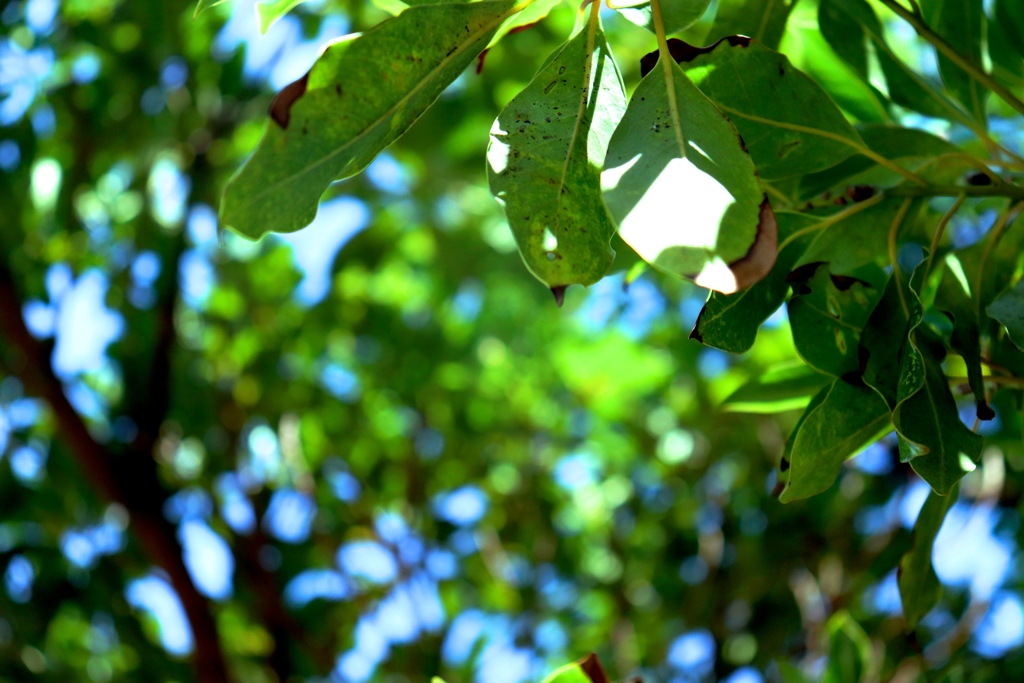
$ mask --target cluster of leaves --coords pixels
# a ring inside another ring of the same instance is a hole
[[[1006,406],[1001,419],[1016,425],[1022,397],[1024,286],[1020,281],[1023,230],[1013,224],[1022,207],[1024,159],[990,129],[992,115],[1023,113],[1024,15],[1013,1],[999,0],[988,18],[979,0],[883,2],[937,49],[940,83],[919,72],[890,46],[875,8],[865,0],[821,0],[817,9],[821,36],[844,64],[851,83],[833,96],[775,49],[790,6],[783,3],[721,2],[704,49],[668,36],[699,21],[709,1],[653,2],[624,10],[657,36],[658,49],[641,60],[641,79],[629,98],[601,26],[597,2],[583,7],[573,36],[549,56],[534,78],[496,117],[487,156],[491,190],[502,203],[527,268],[562,300],[567,285],[599,282],[612,268],[616,233],[646,264],[713,289],[690,337],[736,354],[750,350],[760,326],[783,303],[806,374],[759,383],[744,394],[747,404],[816,390],[790,437],[781,463],[780,492],[784,502],[827,490],[847,459],[895,428],[901,456],[940,496],[948,496],[983,454],[978,422],[994,419],[993,401]],[[497,39],[548,12],[548,3],[489,0],[471,3],[418,3],[363,35],[330,45],[307,76],[282,91],[271,107],[272,122],[257,152],[226,189],[221,211],[223,222],[248,236],[299,229],[313,220],[320,195],[335,180],[355,174],[406,130],[454,79]],[[986,235],[969,244],[951,240],[945,229],[964,208],[993,208],[999,215]],[[960,146],[922,130],[894,125],[911,112],[947,120],[965,132]],[[974,430],[963,424],[952,388],[968,387],[976,405]],[[913,571],[904,580],[905,592],[922,585]],[[992,57],[993,69],[982,67],[983,50]],[[919,542],[917,551],[927,558],[931,545]],[[928,507],[941,517],[948,503]],[[949,377],[954,367],[967,377]]]

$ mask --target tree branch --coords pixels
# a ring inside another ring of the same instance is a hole
[[[191,627],[195,643],[193,662],[197,681],[204,683],[228,683],[229,679],[215,623],[208,601],[197,590],[187,572],[173,526],[162,516],[162,504],[167,496],[156,475],[155,464],[151,456],[119,459],[92,438],[85,423],[65,395],[63,384],[52,371],[49,344],[44,344],[32,337],[23,320],[17,286],[6,262],[0,259],[0,325],[4,339],[16,354],[11,367],[30,391],[47,401],[57,421],[61,438],[91,484],[102,497],[122,505],[128,510],[134,534],[149,557],[166,572],[182,603]]]

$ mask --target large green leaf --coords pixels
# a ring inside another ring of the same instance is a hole
[[[222,223],[255,240],[267,232],[292,232],[309,224],[316,215],[320,195],[333,181],[359,173],[383,149],[400,136],[464,70],[483,49],[500,24],[520,8],[513,0],[485,0],[476,3],[416,6],[360,35],[346,38],[330,45],[305,77],[285,88],[273,103],[267,131],[255,153],[226,188],[221,208]]]
[[[944,259],[942,278],[935,299],[935,307],[950,317],[954,325],[951,338],[951,346],[963,359],[967,368],[969,383],[977,404],[977,416],[981,419],[990,420],[994,415],[986,400],[981,362],[980,327],[978,312],[974,305],[971,286],[961,265],[955,254],[950,254]]]
[[[595,21],[578,33],[546,64],[527,87],[506,106],[493,125],[487,156],[491,191],[503,202],[508,220],[528,269],[559,296],[571,284],[592,285],[606,274],[615,256],[609,244],[615,229],[601,198],[600,172],[611,136],[625,108],[625,97],[620,76],[600,27]]]
[[[730,120],[697,88],[674,62],[646,74],[635,90],[623,119],[611,140],[602,179],[605,201],[619,228],[619,235],[642,257],[657,268],[675,275],[694,278],[698,284],[728,294],[756,282],[768,273],[776,258],[777,226],[770,204],[760,188],[751,159]]]
[[[824,491],[834,482],[841,469],[843,462],[891,430],[890,412],[884,401],[868,387],[855,385],[838,378],[818,394],[811,402],[790,438],[785,457],[788,467],[785,471],[786,487],[779,498],[783,502],[802,499]]]
[[[695,48],[682,41],[672,40],[669,45],[673,55],[696,85],[728,115],[741,134],[760,176],[768,180],[805,174],[831,167],[865,147],[860,137],[824,91],[808,77],[793,66],[785,56],[743,36],[732,36],[706,48]],[[654,52],[643,59],[642,70],[653,69],[656,59]]]
[[[921,5],[925,18],[933,30],[939,33],[958,53],[977,65],[982,64],[983,0],[921,0]],[[986,100],[989,92],[967,73],[939,51],[937,55],[940,74],[948,91],[959,100],[979,123],[986,123]]]
[[[256,10],[260,24],[260,31],[265,34],[274,23],[296,6],[307,0],[264,0],[256,4]]]
[[[857,272],[862,278],[836,275],[830,272],[828,264],[818,263],[804,266],[790,275],[794,293],[787,305],[794,343],[799,354],[811,367],[836,377],[856,372],[859,368],[859,348],[862,331],[882,293],[883,272],[874,266]]]
[[[939,495],[933,491],[929,495],[919,514],[913,530],[911,549],[902,557],[898,570],[898,584],[905,617],[910,630],[915,629],[920,620],[938,603],[942,593],[942,586],[935,572],[932,561],[934,543],[947,513],[957,498],[956,488],[947,495]]]
[[[779,244],[784,246],[779,252],[775,265],[766,277],[745,290],[728,295],[717,292],[711,292],[689,336],[704,344],[733,353],[744,353],[752,347],[760,325],[783,304],[790,288],[787,277],[813,237],[811,233],[797,234],[818,222],[813,216],[788,212],[776,213]]]
[[[724,36],[739,35],[749,36],[772,48],[777,48],[784,32],[789,14],[796,3],[792,0],[719,0],[716,16],[708,35],[709,39],[716,40]]]
[[[993,64],[993,75],[1014,85],[1020,85],[1024,78],[1024,4],[1016,0],[995,0],[993,11],[994,21],[988,21],[988,46]]]
[[[710,0],[663,0],[661,4],[662,19],[666,34],[672,34],[687,28],[701,18],[710,4]],[[621,7],[619,3],[615,3],[622,15],[633,23],[655,33],[652,18],[652,12],[650,2],[638,2],[632,7]]]
[[[832,378],[815,371],[803,363],[796,362],[769,369],[761,373],[729,395],[723,403],[723,409],[733,412],[775,414],[783,411],[806,408],[812,398],[820,392],[825,385],[830,383]]]
[[[1014,345],[1024,350],[1024,280],[1021,280],[1014,286],[1003,291],[987,308],[988,315],[1005,327]]]

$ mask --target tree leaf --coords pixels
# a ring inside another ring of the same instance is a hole
[[[829,653],[828,662],[821,683],[859,683],[867,678],[873,667],[873,651],[870,639],[859,624],[844,610],[832,615],[826,625],[829,636]]]
[[[547,17],[551,10],[560,4],[563,0],[536,0],[517,14],[507,19],[499,28],[490,42],[488,48],[494,45],[507,35],[529,27],[541,21]]]
[[[739,35],[749,36],[771,48],[777,48],[784,32],[789,15],[796,3],[791,0],[719,0],[717,12],[712,26],[707,37],[713,40],[726,36]]]
[[[710,0],[669,0],[661,2],[662,18],[666,34],[672,34],[686,29],[702,17],[710,4]],[[631,7],[622,7],[618,9],[619,13],[631,22],[654,33],[655,29],[652,20],[652,12],[650,2],[643,2]]]
[[[836,222],[818,233],[812,243],[798,262],[798,266],[816,262],[829,262],[831,271],[836,274],[852,274],[859,268],[878,261],[888,261],[888,237],[892,224],[898,216],[904,199],[898,197],[887,198],[876,204]],[[914,199],[903,220],[903,225],[912,224],[925,202]]]
[[[1019,349],[1024,350],[1024,280],[1020,280],[1016,285],[1005,290],[987,307],[988,315],[1005,327],[1013,344]]]
[[[897,575],[901,601],[909,630],[914,630],[921,619],[931,611],[941,598],[942,586],[935,572],[932,561],[934,543],[948,511],[956,501],[958,493],[956,487],[947,495],[939,495],[933,491],[929,495],[919,514],[913,530],[911,548],[901,559]]]
[[[256,11],[259,18],[261,33],[265,34],[274,23],[292,9],[307,0],[264,0],[256,4]]]
[[[196,8],[194,12],[194,18],[204,11],[215,6],[228,2],[228,0],[198,0]]]
[[[881,283],[885,281],[881,268],[873,267],[857,272],[863,279],[832,274],[827,263],[807,264],[789,276],[794,293],[787,305],[794,343],[799,354],[811,367],[834,376],[842,376],[859,370],[859,349],[861,333],[872,311],[882,295]]]
[[[488,173],[492,193],[502,202],[525,264],[535,276],[558,293],[571,284],[592,285],[606,274],[615,256],[609,245],[615,228],[601,200],[600,171],[611,136],[625,109],[625,97],[619,73],[598,22],[576,34],[501,113],[493,125],[488,153]]]
[[[865,383],[877,392],[892,410],[896,406],[901,364],[900,360],[908,334],[909,318],[901,303],[901,299],[898,289],[900,282],[895,277],[890,277],[884,289],[883,295],[875,307],[861,335],[860,354],[864,368],[862,377]]]
[[[823,389],[812,401],[790,438],[785,456],[788,467],[784,473],[787,478],[786,487],[779,498],[783,503],[812,496],[829,488],[837,477],[845,461],[891,430],[890,411],[878,395],[866,386],[858,386],[838,378]]]
[[[930,27],[938,33],[960,54],[978,66],[982,63],[982,26],[984,14],[981,0],[921,0],[921,8]],[[939,51],[937,55],[940,75],[948,91],[961,102],[977,121],[983,124],[987,123],[986,108],[988,90]]]
[[[993,74],[1005,82],[1007,81],[1012,85],[1019,85],[1024,76],[1024,5],[1014,0],[995,0],[993,11],[994,20],[987,22],[988,38],[988,46],[993,64]]]
[[[706,345],[733,353],[744,353],[752,347],[761,324],[777,310],[784,302],[790,287],[787,277],[814,236],[810,233],[799,236],[787,244],[787,240],[800,231],[814,225],[817,221],[814,217],[803,214],[784,212],[776,214],[780,244],[787,245],[780,250],[775,264],[767,276],[747,289],[728,295],[717,292],[711,292],[689,336]]]
[[[412,8],[361,35],[346,37],[330,45],[305,77],[285,88],[271,106],[272,121],[255,153],[227,186],[221,208],[222,223],[255,240],[267,232],[292,232],[309,224],[316,215],[319,197],[333,181],[359,173],[383,149],[404,133],[438,96],[476,57],[502,22],[518,10],[515,0],[487,0],[464,4],[427,5]]]
[[[974,394],[977,406],[977,418],[990,421],[995,415],[986,400],[981,363],[980,326],[979,316],[974,306],[971,288],[963,269],[955,254],[948,254],[944,261],[941,282],[936,292],[935,307],[947,315],[954,323],[951,339],[951,346],[963,359],[966,364],[970,387]]]
[[[560,667],[543,679],[542,683],[608,683],[608,679],[596,655],[590,654],[582,660]]]
[[[743,36],[731,36],[705,48],[697,48],[675,38],[669,41],[672,54],[696,85],[728,115],[742,136],[760,176],[768,180],[803,174],[831,167],[865,147],[860,137],[824,91],[808,77],[793,66],[785,56]],[[658,59],[655,51],[642,59],[642,72],[652,70]]]
[[[776,258],[777,226],[772,208],[760,188],[751,158],[731,122],[674,63],[646,75],[636,89],[610,143],[602,181],[605,202],[618,225],[620,235],[645,261],[670,274],[694,278],[699,285],[730,294],[761,279],[769,272]]]
[[[968,472],[973,470],[981,454],[982,437],[962,425],[954,398],[940,364],[941,345],[930,343],[924,328],[920,328],[923,317],[923,308],[918,294],[924,266],[920,265],[916,270],[906,296],[909,313],[908,342],[903,349],[893,422],[897,431],[901,460],[910,463],[914,470],[937,492],[944,495]]]
[[[823,36],[844,61],[851,65],[864,82],[868,80],[867,66],[869,58],[868,45],[872,47],[886,81],[889,98],[895,103],[931,116],[946,118],[955,118],[955,106],[944,98],[937,88],[899,59],[888,44],[880,21],[871,6],[864,0],[821,0],[819,7],[819,26]]]
[[[831,378],[813,370],[803,363],[788,363],[785,365],[768,369],[734,391],[723,403],[723,408],[731,412],[759,413],[772,414],[790,410],[806,408],[810,400],[823,389],[824,385],[830,384]]]

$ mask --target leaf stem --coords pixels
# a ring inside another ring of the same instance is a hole
[[[948,223],[960,208],[966,199],[966,194],[961,193],[951,207],[940,219],[937,225],[930,244],[928,257],[924,273],[925,279],[930,272],[939,243]]]
[[[926,23],[916,3],[912,3],[913,9],[909,10],[896,0],[881,0],[881,2],[906,21],[914,28],[918,35],[931,44],[942,54],[955,64],[972,78],[992,91],[1018,112],[1024,114],[1024,102],[1015,96],[1006,88],[999,83],[981,67],[962,55],[932,29]]]
[[[967,197],[1004,197],[1024,202],[1024,187],[1005,183],[994,185],[973,186],[965,185],[932,185],[916,186],[903,185],[887,189],[886,193],[891,196],[913,197],[956,196],[963,195]]]
[[[888,236],[888,245],[890,260],[892,265],[894,278],[902,309],[907,318],[910,318],[909,306],[908,306],[902,285],[902,276],[900,272],[897,255],[897,238],[899,230],[913,201],[912,197],[906,197],[902,203],[891,225]]]
[[[686,158],[686,142],[683,136],[680,116],[676,96],[673,70],[675,61],[670,52],[667,42],[667,37],[664,25],[660,0],[651,0],[652,16],[652,22],[654,27],[659,49],[659,60],[662,65],[665,77],[671,118],[681,157]]]

